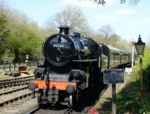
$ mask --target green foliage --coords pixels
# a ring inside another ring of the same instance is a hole
[[[25,55],[28,54],[30,55],[30,60],[33,60],[35,56],[35,54],[39,53],[39,51],[41,52],[40,48],[41,46],[41,42],[44,40],[42,39],[44,36],[44,30],[39,28],[35,22],[33,22],[27,18],[27,16],[20,12],[15,10],[10,10],[11,8],[6,5],[3,1],[0,1],[0,44],[1,42],[0,49],[0,60],[1,60],[6,57],[10,56],[10,51],[12,54],[14,55],[12,55],[15,62],[24,62],[25,60]]]
[[[129,76],[129,78],[127,84],[117,96],[117,106],[118,110],[130,111],[139,114],[137,113],[143,114],[145,111],[145,113],[150,112],[150,93],[149,95],[150,89],[149,85],[150,83],[150,51],[149,49],[146,49],[145,52],[143,59],[143,71],[144,87],[144,98],[143,102],[141,101],[140,96],[140,64],[138,60],[136,64],[134,67],[133,71]]]
[[[30,75],[34,75],[34,72],[35,68],[30,68],[29,70],[28,68],[28,72]]]
[[[140,93],[138,92],[121,92],[117,97],[117,108],[122,109],[124,109],[126,111],[131,111],[137,113],[139,113],[143,114],[145,112],[150,112],[150,95],[145,95],[144,101],[142,102],[141,103],[140,97]]]
[[[40,45],[39,38],[36,33],[32,30],[23,25],[21,25],[19,30],[13,31],[10,38],[11,43],[13,52],[14,52],[15,56],[15,61],[24,61],[25,59],[25,55],[28,54],[30,55],[30,60],[32,60],[34,56],[35,55],[33,55],[37,47]]]
[[[150,90],[149,84],[150,82],[150,49],[146,48],[144,55],[144,57],[142,59],[143,62],[142,63],[143,74],[144,80],[144,84],[145,90],[146,92]]]
[[[6,53],[11,51],[13,54],[14,61],[19,62],[23,62],[25,59],[25,55],[28,54],[30,55],[30,60],[32,60],[35,56],[39,56],[41,52],[41,43],[44,39],[45,37],[58,32],[57,29],[60,25],[69,25],[70,27],[70,31],[79,31],[82,35],[86,37],[90,37],[99,42],[121,48],[126,49],[127,49],[128,46],[123,43],[125,42],[120,40],[122,39],[115,33],[113,28],[109,25],[105,25],[100,28],[96,34],[94,29],[90,27],[86,18],[80,8],[76,6],[69,6],[71,5],[66,6],[66,8],[59,13],[58,13],[47,22],[48,27],[44,29],[45,28],[39,28],[37,24],[28,19],[28,17],[22,13],[18,11],[14,10],[11,9],[14,9],[9,7],[3,1],[0,1],[0,43],[1,41],[0,50],[0,59],[2,59],[2,56],[6,57],[10,55]]]
[[[10,37],[10,32],[8,28],[8,12],[4,5],[0,2],[0,45],[1,43],[0,48],[0,59],[2,57],[5,52],[6,48],[10,48],[10,46],[8,40],[9,35]]]

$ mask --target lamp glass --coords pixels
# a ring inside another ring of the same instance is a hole
[[[143,55],[145,46],[145,43],[139,43],[141,44],[136,43],[135,45],[138,55]]]

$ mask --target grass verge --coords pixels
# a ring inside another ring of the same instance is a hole
[[[149,90],[150,88],[147,87],[147,82],[145,82],[146,78],[147,78],[144,73],[143,75],[144,79],[144,99],[145,100],[141,101],[140,84],[140,77],[139,68],[136,68],[136,65],[135,68],[134,68],[132,73],[129,75],[127,75],[125,81],[126,81],[124,85],[123,86],[119,85],[117,85],[117,90],[120,90],[120,91],[118,91],[117,95],[117,99],[116,99],[118,114],[150,114],[150,94]],[[121,88],[122,88],[121,91],[120,89]]]

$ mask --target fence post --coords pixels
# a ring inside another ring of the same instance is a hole
[[[11,71],[11,63],[9,63],[9,71]]]
[[[3,69],[5,72],[5,61],[3,65]]]
[[[14,70],[15,72],[16,63],[14,61]]]
[[[28,67],[28,59],[26,59],[26,67]]]

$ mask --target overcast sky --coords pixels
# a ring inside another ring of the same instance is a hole
[[[140,2],[136,5],[135,6],[131,5],[127,2],[124,4],[120,4],[120,0],[105,0],[106,2],[105,6],[99,5],[96,4],[89,0],[5,0],[10,6],[24,13],[32,20],[37,22],[39,26],[45,26],[45,22],[47,21],[49,17],[53,16],[64,9],[66,5],[71,4],[78,6],[80,6],[81,9],[88,20],[89,24],[95,29],[99,28],[103,25],[105,25],[109,24],[114,28],[116,33],[121,36],[121,38],[126,40],[130,40],[135,39],[133,40],[137,41],[139,34],[141,35],[143,42],[150,42],[150,7],[149,9],[150,4],[150,0],[140,0]]]

